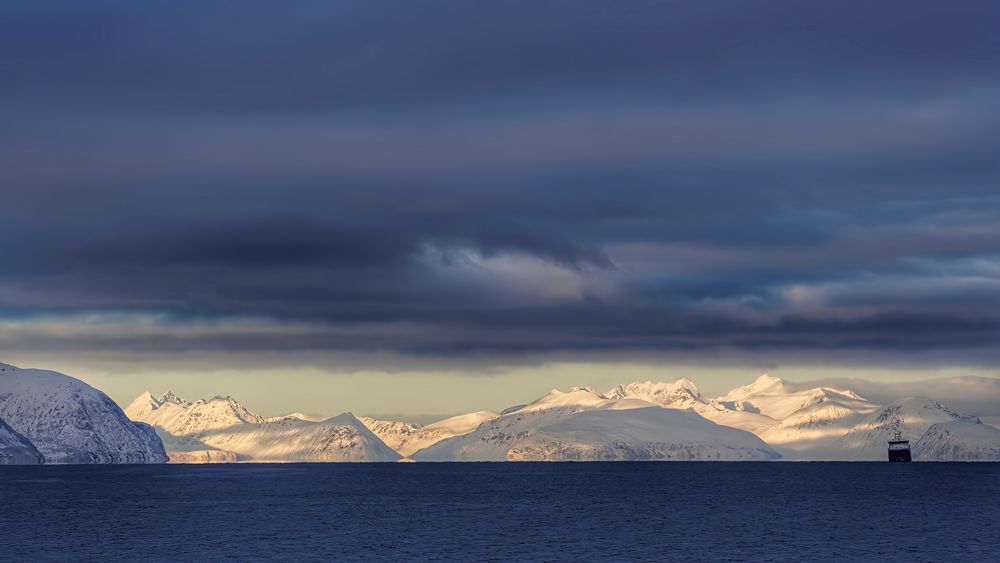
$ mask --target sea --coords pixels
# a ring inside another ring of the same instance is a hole
[[[0,560],[11,561],[703,561],[1000,561],[1000,463],[955,463],[614,462],[608,463],[469,463],[281,464],[0,467]]]

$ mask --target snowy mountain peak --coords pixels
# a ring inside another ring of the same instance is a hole
[[[867,401],[852,391],[843,391],[825,388],[817,388],[807,391],[808,395],[806,399],[799,408],[803,409],[826,403],[842,403],[863,402]]]
[[[161,396],[157,401],[160,404],[165,404],[167,403],[180,405],[189,404],[189,403],[177,395],[173,391],[169,390]]]
[[[161,403],[147,390],[141,394],[128,405],[124,410],[127,416],[132,416],[127,413],[138,411],[146,412],[154,410],[160,407]]]
[[[762,390],[766,389],[771,390],[777,390],[784,389],[786,383],[781,379],[766,373],[759,376],[749,387],[758,390]]]
[[[326,419],[322,422],[348,424],[359,426],[364,426],[359,419],[353,415],[353,413],[348,411]]]
[[[0,379],[0,417],[15,431],[31,442],[44,457],[47,463],[159,463],[168,460],[162,444],[149,425],[133,423],[108,396],[80,380],[53,371],[33,369],[19,369],[5,365],[3,375]]]
[[[897,410],[903,416],[910,416],[916,418],[927,415],[931,413],[935,414],[939,413],[954,420],[961,420],[981,425],[982,421],[976,416],[959,412],[952,409],[931,398],[917,396],[898,399],[886,407],[883,411]]]
[[[800,386],[788,384],[782,380],[765,373],[751,384],[735,388],[716,400],[728,409],[758,413],[779,421],[784,420],[797,413],[801,414],[820,405],[834,405],[842,407],[844,411],[852,411],[866,414],[872,410],[872,404],[853,392],[823,387],[804,389]]]
[[[284,415],[268,418],[266,422],[271,422],[286,419],[293,419],[311,422],[319,422],[325,419],[325,417],[320,417],[306,414],[299,412],[294,412]]]
[[[685,390],[694,395],[700,396],[700,391],[695,383],[689,379],[685,378],[679,378],[674,383],[677,387]]]
[[[631,398],[645,400],[658,405],[670,408],[690,408],[696,404],[705,402],[697,386],[690,379],[683,378],[670,382],[635,382],[623,385],[618,385],[604,394],[610,399],[622,399]]]
[[[140,395],[125,409],[125,413],[133,420],[145,422],[167,430],[170,435],[192,435],[208,431],[248,424],[258,424],[264,422],[263,418],[249,410],[233,398],[217,396],[207,401],[202,399],[192,402],[186,401],[169,390],[158,399],[148,400],[147,393]]]
[[[510,414],[567,407],[578,409],[604,407],[610,403],[624,403],[628,400],[613,400],[606,397],[602,394],[588,387],[573,387],[568,391],[552,390],[547,394],[533,402],[523,407],[510,412]],[[636,401],[648,407],[649,403],[644,401]]]

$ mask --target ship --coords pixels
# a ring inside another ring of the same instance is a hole
[[[901,432],[897,429],[894,434],[893,438],[888,443],[888,458],[890,462],[908,462],[912,461],[909,441],[902,439]]]

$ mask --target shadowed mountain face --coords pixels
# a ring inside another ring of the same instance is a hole
[[[914,454],[918,460],[951,461],[1000,461],[1000,430],[995,427],[968,420],[955,419],[951,421],[934,424],[923,435],[913,448]]]
[[[42,463],[45,459],[42,455],[29,440],[15,431],[0,418],[0,465],[29,465]]]
[[[129,420],[118,405],[103,393],[76,379],[56,372],[33,369],[21,369],[0,363],[0,418],[32,444],[44,457],[46,463],[68,464],[109,463],[162,463],[168,460],[161,442],[150,425]]]

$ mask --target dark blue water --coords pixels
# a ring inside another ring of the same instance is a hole
[[[800,560],[1000,561],[1000,464],[881,463],[670,463],[468,464],[304,464],[284,465],[0,467],[0,560],[353,560]]]

